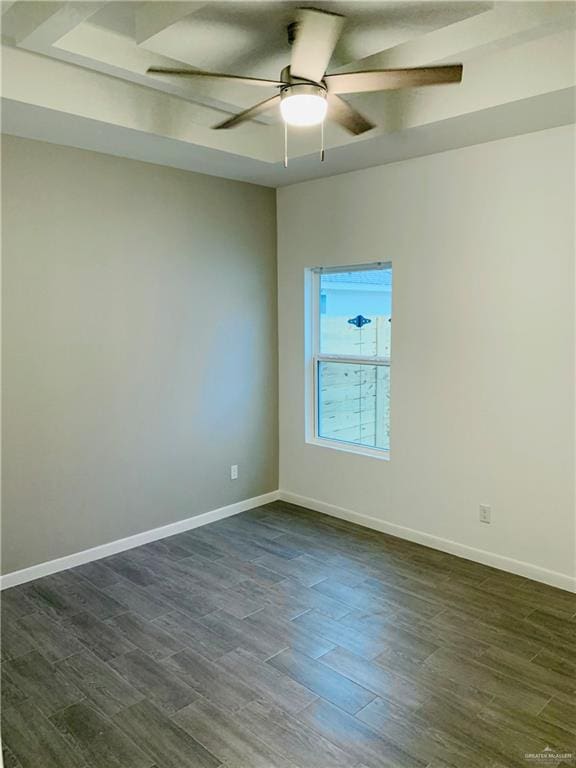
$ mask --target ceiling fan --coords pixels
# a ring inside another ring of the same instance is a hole
[[[152,67],[147,70],[149,74],[213,79],[257,86],[279,88],[279,93],[214,126],[213,129],[228,129],[246,122],[279,105],[283,121],[290,126],[309,126],[322,124],[327,117],[354,135],[359,135],[373,128],[374,124],[343,99],[339,94],[352,94],[460,82],[463,68],[461,64],[400,69],[386,69],[335,74],[325,74],[346,19],[342,15],[310,8],[300,8],[296,21],[288,26],[288,34],[292,49],[290,65],[283,69],[278,80],[255,78],[196,70]]]

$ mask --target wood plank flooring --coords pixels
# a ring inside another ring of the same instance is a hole
[[[5,764],[11,768],[403,768],[523,768],[536,764],[525,757],[549,749],[568,756],[545,765],[576,765],[576,596],[568,593],[277,501],[229,519],[2,592],[2,732]]]

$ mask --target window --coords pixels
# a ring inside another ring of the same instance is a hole
[[[311,276],[312,315],[311,381],[313,388],[314,439],[324,443],[335,442],[352,450],[370,453],[388,451],[390,446],[390,379],[392,265],[379,263],[359,267],[333,268],[321,268],[313,270]]]

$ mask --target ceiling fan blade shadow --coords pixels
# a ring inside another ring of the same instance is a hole
[[[328,118],[337,123],[349,132],[355,135],[359,135],[368,131],[376,126],[345,101],[336,95],[330,94],[328,97]]]
[[[229,81],[238,84],[242,84],[266,87],[276,87],[284,85],[281,81],[272,80],[239,76],[222,73],[217,73],[197,70],[173,68],[149,67],[145,74],[172,76],[180,76],[190,78],[196,78],[213,79],[223,81]]]
[[[303,8],[298,11],[295,37],[292,47],[290,70],[291,76],[318,82],[322,81],[344,24],[345,18],[341,15],[308,8]]]
[[[441,66],[378,70],[326,75],[325,80],[329,93],[339,94],[369,92],[452,83],[461,82],[463,69],[462,65]]]
[[[213,126],[213,128],[218,130],[231,128],[243,123],[251,120],[260,114],[273,108],[280,103],[281,97],[279,94],[261,102],[250,108],[238,114],[233,116],[218,124]]]

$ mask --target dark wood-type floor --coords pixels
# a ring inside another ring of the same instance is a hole
[[[2,595],[2,674],[4,759],[7,768],[339,768],[525,768],[532,764],[524,755],[550,749],[576,753],[576,617],[576,596],[571,594],[280,502],[189,532],[5,591]]]

